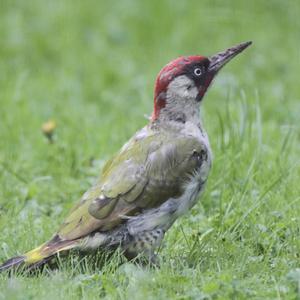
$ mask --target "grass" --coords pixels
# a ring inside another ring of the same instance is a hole
[[[30,249],[50,238],[73,205],[98,176],[101,165],[138,129],[146,123],[144,116],[151,114],[153,84],[156,74],[165,63],[179,55],[190,54],[211,54],[242,41],[253,40],[254,45],[224,69],[207,95],[202,108],[202,114],[214,154],[214,163],[205,194],[190,214],[178,221],[168,233],[160,253],[161,268],[143,268],[130,263],[118,264],[121,257],[117,254],[99,269],[91,257],[80,261],[74,256],[61,261],[59,270],[27,277],[17,273],[10,277],[0,274],[0,299],[90,299],[102,297],[106,299],[300,299],[300,132],[299,128],[300,100],[299,74],[300,64],[299,36],[300,26],[299,16],[300,6],[298,1],[207,1],[83,1],[4,1],[0,2],[0,202],[0,261]],[[57,122],[55,142],[50,145],[40,131],[41,125],[51,118]]]

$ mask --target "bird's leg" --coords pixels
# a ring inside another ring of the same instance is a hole
[[[146,250],[140,253],[135,252],[135,253],[130,252],[126,251],[124,254],[127,259],[136,263],[143,266],[148,266],[159,267],[159,262],[157,254],[154,251],[154,249],[148,249],[150,250]]]
[[[155,253],[155,249],[159,248],[162,241],[165,232],[161,229],[155,229],[151,231],[142,232],[137,235],[133,237],[132,241],[124,247],[124,254],[127,259],[131,260],[136,259],[137,262],[144,265],[149,264],[154,266],[158,266],[158,261],[157,256]]]
[[[154,250],[153,250],[149,252],[148,255],[148,261],[151,266],[155,267],[159,267],[160,265],[159,261],[158,256],[155,252]]]

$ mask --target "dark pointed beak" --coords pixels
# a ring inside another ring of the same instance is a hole
[[[242,52],[245,49],[253,43],[250,41],[248,41],[235,46],[228,49],[222,52],[217,53],[217,54],[210,57],[209,58],[210,62],[208,70],[209,72],[216,73],[228,62],[238,54]]]

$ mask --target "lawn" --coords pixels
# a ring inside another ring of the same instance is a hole
[[[144,267],[127,262],[120,264],[121,255],[117,254],[108,262],[96,265],[93,257],[78,259],[75,255],[61,260],[59,270],[41,272],[35,276],[0,274],[0,299],[92,299],[102,297],[106,299],[300,299],[300,88],[299,81],[300,59],[300,1],[242,1],[238,0],[150,1],[43,1],[39,0],[17,1],[0,0],[0,261],[29,250],[51,237],[73,205],[98,176],[103,162],[119,149],[125,141],[146,123],[152,109],[154,79],[161,67],[176,56],[190,54],[212,54],[243,41],[252,40],[254,44],[222,70],[206,97],[201,110],[204,125],[208,132],[214,155],[213,167],[205,193],[200,201],[188,215],[177,221],[169,232],[159,253],[160,268]],[[48,120],[54,120],[57,124],[53,143],[49,143],[41,131],[41,125]]]

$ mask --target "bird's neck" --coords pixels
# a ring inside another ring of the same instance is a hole
[[[171,100],[169,98],[164,107],[160,108],[158,112],[156,110],[155,118],[152,117],[152,121],[163,123],[174,122],[183,124],[187,122],[194,123],[192,124],[199,125],[200,123],[200,112],[199,103],[192,99],[186,99],[182,98],[178,99],[174,98]],[[155,113],[155,108],[154,111]]]
[[[198,110],[197,114],[182,114],[178,113],[174,114],[170,114],[166,112],[158,118],[155,120],[150,122],[150,127],[155,130],[161,130],[165,131],[172,132],[175,134],[187,133],[189,130],[187,132],[186,128],[193,128],[193,130],[196,130],[205,135],[205,130],[202,124],[199,111]]]

